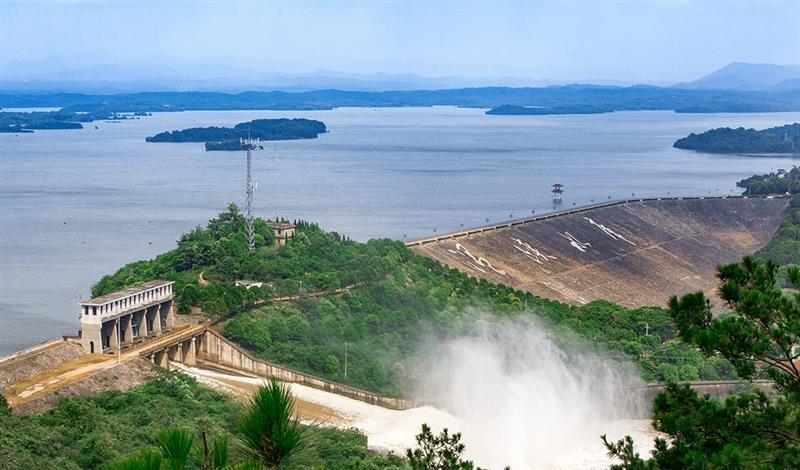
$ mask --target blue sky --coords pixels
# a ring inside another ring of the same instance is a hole
[[[321,69],[358,73],[411,73],[426,76],[458,76],[474,78],[522,77],[559,80],[604,79],[643,82],[668,82],[691,80],[731,62],[800,63],[800,3],[796,1],[754,2],[693,1],[565,2],[303,2],[215,1],[193,2],[114,1],[18,2],[2,0],[0,24],[0,62],[7,79],[42,78],[87,68],[100,78],[134,68],[143,76],[156,77],[164,73],[214,76],[215,69],[245,75],[250,72],[310,73]]]

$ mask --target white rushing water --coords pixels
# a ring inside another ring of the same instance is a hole
[[[311,404],[321,407],[311,417],[324,425],[358,428],[367,435],[369,448],[402,453],[413,445],[422,423],[428,423],[436,433],[443,428],[462,433],[467,456],[481,466],[497,469],[510,465],[514,469],[573,469],[606,468],[610,462],[600,438],[604,434],[615,441],[629,434],[634,438],[639,452],[646,456],[652,448],[654,433],[648,420],[633,418],[641,415],[643,404],[633,399],[624,400],[630,387],[636,384],[635,376],[623,369],[613,368],[589,354],[576,356],[571,345],[569,355],[557,348],[547,335],[530,323],[512,322],[479,326],[479,333],[438,344],[418,372],[427,378],[420,385],[419,394],[437,406],[422,406],[406,410],[391,410],[297,384],[290,385],[301,407]],[[253,386],[263,383],[263,379],[241,377],[200,369],[185,369],[192,375],[211,386],[249,392]]]

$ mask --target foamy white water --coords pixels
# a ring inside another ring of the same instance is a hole
[[[452,432],[462,432],[467,446],[465,454],[477,464],[497,470],[509,464],[514,469],[583,469],[606,468],[611,462],[600,439],[603,433],[615,441],[629,434],[634,438],[639,452],[645,456],[652,450],[655,433],[647,419],[609,419],[609,410],[591,410],[592,406],[604,401],[592,399],[587,390],[603,390],[606,385],[585,387],[588,383],[575,382],[557,371],[548,360],[544,369],[534,369],[518,376],[503,376],[497,367],[493,353],[478,345],[463,339],[456,341],[456,353],[449,355],[450,359],[464,358],[458,351],[459,344],[471,351],[472,359],[483,357],[481,366],[490,375],[473,378],[450,390],[451,400],[443,400],[452,413],[433,406],[423,406],[405,410],[392,410],[298,384],[288,384],[300,404],[315,404],[331,412],[328,421],[317,414],[304,422],[315,421],[319,424],[361,430],[368,438],[368,447],[374,450],[402,453],[415,445],[414,438],[423,423],[429,424],[435,433],[446,427]],[[265,383],[265,379],[239,376],[203,369],[179,367],[202,383],[240,395],[252,392],[253,387]],[[456,377],[462,377],[461,373],[470,362],[464,361],[461,368],[446,359],[440,363],[452,368],[452,372],[432,378],[432,383],[438,387]],[[549,377],[540,374],[545,370],[552,372]],[[496,380],[494,387],[485,387]]]

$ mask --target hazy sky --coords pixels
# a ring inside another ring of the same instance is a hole
[[[37,78],[102,65],[103,74],[114,68],[137,68],[141,74],[154,77],[180,69],[189,75],[214,76],[213,70],[230,68],[304,74],[322,69],[360,73],[412,73],[426,76],[523,77],[568,80],[597,78],[651,82],[691,80],[731,62],[800,63],[800,1],[747,2],[697,1],[563,2],[302,2],[216,1],[188,2],[121,1],[19,2],[0,0],[0,64],[6,79]]]

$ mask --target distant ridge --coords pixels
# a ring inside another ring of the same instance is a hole
[[[800,90],[800,65],[778,65],[761,63],[757,64],[749,63],[732,63],[724,67],[694,81],[675,84],[675,88],[696,89],[709,89],[751,91],[779,91]]]

